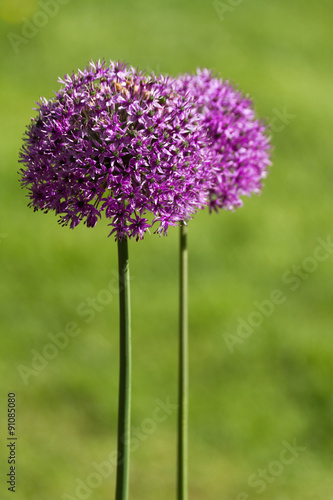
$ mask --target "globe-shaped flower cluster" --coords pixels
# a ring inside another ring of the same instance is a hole
[[[169,226],[190,219],[197,210],[209,205],[210,209],[234,209],[242,204],[241,196],[259,192],[270,164],[270,140],[266,133],[264,124],[257,120],[250,100],[228,83],[216,77],[208,70],[198,70],[196,75],[182,75],[176,79],[160,76],[146,75],[123,63],[92,62],[85,70],[59,80],[63,87],[49,100],[43,98],[38,102],[37,117],[32,119],[26,131],[20,157],[23,167],[20,171],[22,185],[29,189],[30,205],[36,210],[55,211],[61,224],[74,228],[83,220],[88,227],[94,227],[103,214],[108,218],[112,233],[118,241],[124,237],[140,239],[156,222],[158,234],[166,234]]]
[[[214,76],[210,70],[200,70],[194,75],[181,75],[178,79],[178,91],[190,94],[195,99],[196,109],[200,114],[204,128],[208,133],[207,146],[212,157],[211,168],[214,172],[214,180],[213,187],[209,188],[209,206],[211,210],[227,209],[232,210],[242,205],[241,196],[253,193],[259,193],[262,187],[262,180],[267,176],[267,169],[270,164],[270,154],[271,150],[270,139],[267,134],[265,125],[256,118],[251,100],[235,88],[228,82]]]
[[[194,110],[194,102],[188,95],[176,92],[175,80],[164,77],[146,76],[124,63],[92,63],[84,70],[60,80],[63,86],[52,100],[41,99],[37,106],[38,116],[32,119],[26,132],[20,160],[24,165],[20,172],[22,184],[30,190],[31,207],[45,211],[54,210],[60,217],[60,222],[73,228],[83,220],[89,228],[94,226],[103,212],[110,221],[111,232],[118,240],[124,236],[142,238],[145,232],[157,221],[158,225],[157,233],[166,233],[168,226],[190,218],[194,212],[207,203],[207,191],[205,187],[213,175],[208,158],[203,149],[205,133]],[[148,221],[147,213],[153,214]]]

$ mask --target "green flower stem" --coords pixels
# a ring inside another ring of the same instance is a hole
[[[119,280],[119,299],[120,329],[120,360],[119,383],[118,429],[118,451],[117,466],[116,489],[116,500],[127,500],[129,487],[130,435],[131,391],[131,330],[130,307],[129,265],[128,248],[128,242],[126,237],[123,237],[121,241],[118,241],[118,258]]]
[[[180,227],[180,250],[179,273],[180,277],[179,286],[179,372],[178,403],[178,439],[177,462],[177,500],[187,500],[188,495],[187,490],[187,472],[188,452],[187,447],[188,435],[188,287],[187,283],[188,277],[187,233],[187,227],[183,222]]]

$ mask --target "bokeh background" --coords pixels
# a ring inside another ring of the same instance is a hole
[[[202,210],[191,223],[189,235],[190,297],[190,447],[189,479],[191,500],[310,500],[333,499],[332,460],[333,444],[332,233],[332,154],[333,104],[331,97],[333,74],[332,3],[328,0],[222,0],[218,2],[195,0],[90,1],[84,0],[0,0],[1,61],[0,89],[1,193],[0,251],[1,255],[0,498],[13,498],[5,483],[8,470],[6,440],[7,392],[17,393],[17,500],[104,500],[114,497],[115,474],[104,468],[105,479],[95,473],[116,449],[118,366],[118,311],[116,243],[108,237],[106,222],[89,231],[84,225],[73,230],[59,227],[53,214],[32,213],[18,182],[18,154],[24,129],[40,96],[51,97],[58,88],[57,77],[85,66],[91,58],[119,59],[149,71],[174,75],[194,71],[198,66],[211,68],[252,96],[258,114],[270,124],[274,146],[273,164],[261,195],[245,199],[242,209],[217,215]],[[178,231],[174,228],[167,237],[147,236],[142,242],[130,244],[133,323],[133,431],[135,438],[131,467],[131,498],[138,500],[175,499],[176,410],[169,405],[162,423],[154,420],[158,406],[177,403],[177,259]],[[281,302],[272,303],[272,294],[278,288]],[[63,335],[76,330],[77,336]]]

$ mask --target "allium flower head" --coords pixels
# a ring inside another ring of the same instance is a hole
[[[84,70],[58,81],[64,86],[49,100],[42,98],[38,104],[38,116],[32,119],[25,134],[20,160],[24,167],[20,171],[22,185],[29,189],[30,205],[36,210],[40,209],[46,212],[53,209],[60,217],[59,222],[73,228],[83,220],[89,228],[94,226],[103,213],[110,220],[111,232],[118,240],[124,236],[142,238],[144,234],[155,222],[159,223],[157,232],[166,234],[168,226],[189,218],[199,208],[203,208],[207,195],[203,187],[207,181],[207,159],[202,146],[204,136],[192,99],[183,93],[177,94],[175,80],[164,77],[146,76],[123,63],[92,63]],[[153,215],[150,222],[145,216],[149,212]]]
[[[209,137],[207,145],[212,157],[211,167],[214,171],[215,178],[213,186],[209,188],[209,204],[210,210],[227,209],[232,210],[242,205],[241,196],[253,193],[259,193],[262,187],[262,180],[267,176],[267,168],[271,163],[269,158],[271,148],[264,124],[256,119],[251,100],[236,89],[229,82],[215,77],[208,69],[198,70],[196,75],[183,75],[178,78],[178,91],[183,92],[189,92],[194,97],[197,110],[201,116],[201,120]]]

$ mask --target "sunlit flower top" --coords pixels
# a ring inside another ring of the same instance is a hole
[[[93,227],[103,212],[110,221],[111,232],[118,240],[124,236],[142,238],[145,232],[156,222],[158,226],[157,232],[166,234],[168,226],[187,219],[207,202],[207,194],[205,190],[208,158],[202,147],[204,136],[192,99],[175,91],[175,80],[165,77],[145,76],[131,67],[121,63],[92,63],[84,70],[58,81],[64,86],[49,100],[42,98],[38,104],[38,116],[32,119],[25,134],[20,159],[24,166],[20,171],[22,185],[28,188],[31,201],[28,206],[45,211],[54,210],[60,217],[59,222],[74,228],[83,220],[89,227]],[[146,218],[149,211],[153,216]]]
[[[183,92],[189,92],[195,99],[197,111],[201,114],[201,118],[205,128],[208,132],[209,138],[207,145],[213,155],[212,168],[217,169],[214,185],[209,191],[209,206],[211,210],[227,209],[232,210],[242,205],[241,196],[253,193],[259,193],[262,187],[262,180],[267,176],[267,167],[271,164],[270,159],[271,146],[264,124],[257,119],[250,99],[234,88],[229,82],[213,76],[212,72],[205,70],[198,70],[196,75],[183,75],[178,78],[178,91]]]

